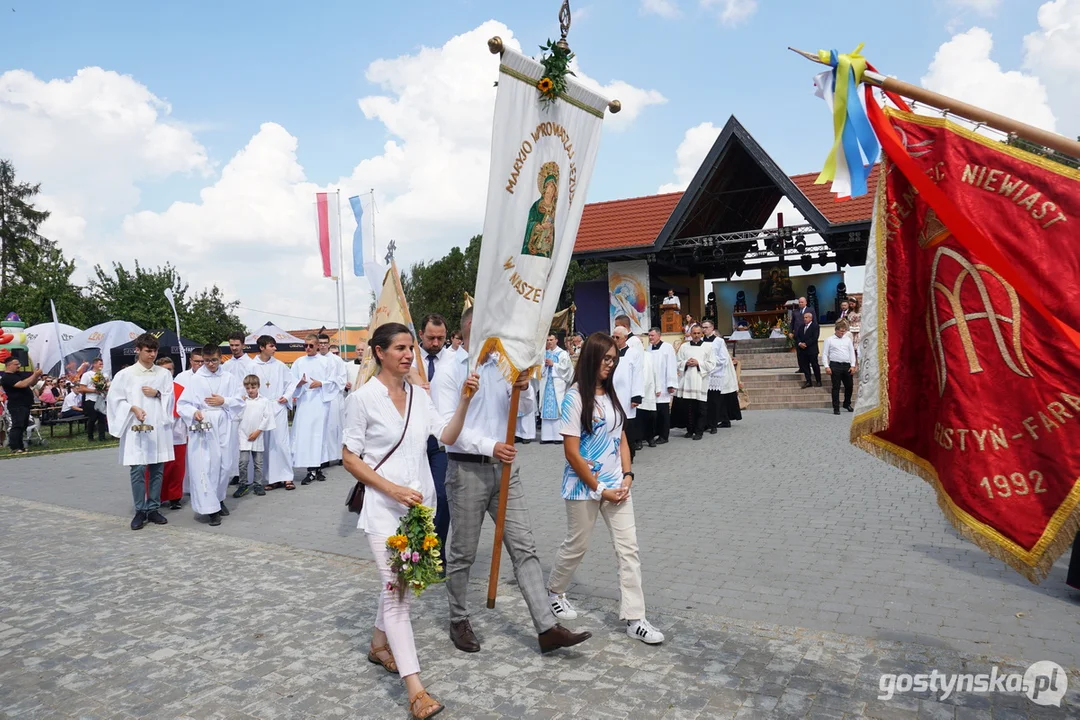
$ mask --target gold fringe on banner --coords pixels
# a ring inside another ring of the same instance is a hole
[[[478,366],[484,362],[491,354],[495,354],[497,367],[510,385],[516,382],[523,372],[532,373],[539,370],[539,366],[535,366],[521,370],[508,360],[504,347],[500,338],[492,337],[485,342],[476,356]]]
[[[1080,527],[1080,483],[1075,483],[1073,489],[1049,521],[1039,540],[1031,550],[1026,550],[991,527],[981,522],[954,504],[941,485],[937,472],[929,462],[900,447],[873,435],[869,435],[856,441],[856,445],[881,460],[909,473],[920,477],[933,487],[939,507],[960,535],[993,557],[1003,561],[1036,585],[1048,576],[1056,559],[1070,548]]]

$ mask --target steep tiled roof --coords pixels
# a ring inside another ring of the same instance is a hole
[[[593,252],[611,249],[640,247],[652,245],[682,196],[682,192],[586,204],[584,208],[575,245],[575,252]]]
[[[831,224],[841,224],[867,222],[871,219],[873,210],[874,192],[877,182],[880,164],[872,166],[868,181],[869,193],[858,197],[839,200],[830,191],[830,183],[815,185],[814,183],[819,174],[815,172],[791,176],[791,180],[819,210]]]
[[[575,253],[598,252],[606,250],[640,248],[652,245],[681,198],[682,192],[671,193],[586,204],[584,209],[575,244]],[[875,165],[871,171],[868,182],[871,192],[861,197],[837,201],[829,189],[830,184],[814,185],[818,173],[807,173],[790,177],[793,182],[832,225],[870,221],[873,207],[873,189],[876,185],[879,165]]]

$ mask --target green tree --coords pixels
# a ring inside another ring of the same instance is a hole
[[[0,310],[18,312],[22,320],[29,325],[52,321],[50,300],[55,303],[58,318],[62,322],[81,328],[86,328],[105,320],[100,311],[79,286],[70,280],[76,266],[53,243],[46,241],[36,246],[29,261],[20,261],[15,268],[18,281],[0,290]]]
[[[407,272],[402,273],[402,285],[414,322],[419,323],[424,315],[437,312],[445,317],[451,329],[457,328],[459,319],[464,307],[464,291],[474,295],[481,241],[481,236],[472,237],[464,251],[457,246],[441,259],[414,263]]]
[[[40,184],[18,183],[13,165],[8,160],[0,160],[0,291],[22,282],[18,275],[19,270],[34,262],[36,250],[45,240],[38,233],[38,227],[50,216],[47,211],[37,210],[31,202],[40,190]]]
[[[222,341],[231,331],[243,329],[243,325],[233,312],[240,303],[226,301],[217,285],[193,294],[171,263],[153,270],[142,267],[136,260],[134,270],[129,270],[120,263],[113,263],[111,273],[96,265],[88,287],[92,299],[97,303],[105,317],[112,319],[124,319],[148,329],[172,329],[175,324],[171,309],[164,295],[166,288],[172,288],[181,325],[181,332],[186,337],[202,343]]]

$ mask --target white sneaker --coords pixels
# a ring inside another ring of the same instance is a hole
[[[663,642],[665,638],[663,634],[649,623],[648,620],[644,619],[633,621],[628,621],[626,632],[628,636],[639,640],[647,644],[658,644]]]
[[[552,613],[558,618],[562,620],[573,620],[577,618],[578,614],[567,599],[565,594],[555,594],[549,592],[549,600]]]

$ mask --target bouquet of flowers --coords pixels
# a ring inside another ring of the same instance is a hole
[[[756,339],[767,338],[771,332],[771,326],[767,319],[760,319],[750,323],[750,332],[752,337]]]
[[[433,521],[435,509],[422,505],[415,505],[402,517],[396,534],[387,538],[386,545],[391,552],[389,566],[396,580],[387,584],[387,589],[396,590],[402,599],[409,588],[418,596],[430,585],[442,582],[442,564],[439,553],[440,541],[436,535]]]
[[[91,378],[93,385],[93,387],[96,393],[103,396],[107,394],[110,386],[109,382],[102,372],[97,372]]]

